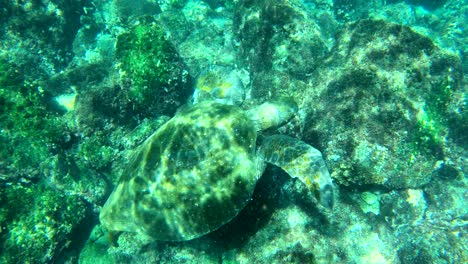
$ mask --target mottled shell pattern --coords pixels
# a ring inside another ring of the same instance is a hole
[[[102,209],[100,217],[101,223],[110,230],[128,231],[150,236],[155,239],[174,241],[191,239],[210,232],[231,220],[245,206],[252,195],[256,183],[264,168],[264,163],[256,154],[257,129],[247,113],[238,107],[212,102],[202,102],[182,109],[139,147],[120,182]]]

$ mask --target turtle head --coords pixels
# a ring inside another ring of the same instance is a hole
[[[271,127],[278,127],[283,124],[290,120],[295,114],[298,110],[298,107],[295,101],[291,98],[285,97],[280,97],[282,98],[275,99],[262,104],[256,107],[249,111],[249,116],[255,123],[258,130],[263,130],[267,129]]]
[[[318,176],[319,181],[317,181],[317,186],[314,192],[316,198],[322,206],[323,206],[328,209],[333,209],[334,201],[333,186],[332,184],[330,175],[327,168],[324,166],[320,169],[319,174],[322,174]]]
[[[334,193],[333,186],[329,172],[322,159],[316,160],[310,165],[301,167],[301,173],[296,174],[298,179],[302,181],[320,204],[327,209],[332,210],[334,203]]]
[[[241,72],[237,70],[227,67],[213,65],[200,74],[197,79],[193,96],[193,102],[196,103],[204,101],[215,101],[224,104],[240,106],[245,98],[245,93],[246,91],[241,79]]]

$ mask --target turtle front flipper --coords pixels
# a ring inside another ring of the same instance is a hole
[[[300,140],[282,135],[275,135],[264,138],[258,151],[259,155],[267,162],[282,168],[293,178],[298,178],[312,191],[319,202],[326,208],[332,209],[334,200],[332,181],[331,177],[323,159],[320,151]]]

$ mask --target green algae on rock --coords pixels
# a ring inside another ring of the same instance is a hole
[[[0,263],[44,263],[49,262],[63,252],[73,239],[73,231],[88,214],[85,199],[97,203],[99,190],[100,179],[91,173],[89,169],[73,166],[78,160],[67,151],[75,143],[65,118],[54,106],[53,96],[33,82],[14,63],[0,57],[0,121],[2,125],[0,137],[0,224],[2,228],[0,236]]]
[[[463,124],[464,116],[463,88],[460,61],[456,55],[438,48],[431,40],[407,27],[378,20],[362,20],[346,26],[337,37],[336,45],[332,53],[314,75],[310,91],[311,97],[306,103],[315,106],[304,118],[305,136],[310,135],[314,138],[320,138],[320,144],[326,142],[325,152],[330,159],[334,178],[343,185],[352,186],[374,185],[388,189],[409,188],[418,188],[430,182],[432,178],[440,174],[440,167],[436,165],[445,160],[452,160],[450,149],[458,148],[457,139],[464,136],[455,127],[467,127]],[[457,165],[446,165],[455,169]]]
[[[53,149],[58,148],[61,142],[65,127],[65,123],[60,120],[57,113],[49,109],[50,94],[40,90],[37,86],[24,79],[22,72],[18,70],[16,64],[8,62],[4,59],[0,57],[0,122],[2,126],[3,133],[0,133],[0,143],[7,147],[0,149],[0,159],[12,166],[5,168],[6,172],[12,171],[13,174],[20,174],[19,171],[25,171],[29,169],[33,171],[37,170],[42,161],[46,160],[51,154]],[[28,172],[30,177],[36,173]]]
[[[159,25],[150,17],[144,17],[139,19],[137,24],[131,27],[126,31],[118,36],[116,46],[116,56],[120,63],[119,66],[123,80],[130,80],[128,95],[129,100],[133,102],[134,106],[138,111],[150,116],[157,114],[173,114],[176,109],[183,103],[183,99],[189,96],[191,84],[191,78],[175,48],[169,40],[164,29]]]
[[[100,216],[101,223],[109,230],[133,232],[159,240],[179,241],[196,238],[215,230],[235,217],[251,198],[256,182],[263,172],[265,161],[283,168],[290,176],[300,179],[310,190],[321,204],[331,209],[333,203],[333,189],[331,179],[320,152],[306,143],[283,135],[266,137],[257,151],[257,130],[288,121],[297,110],[295,103],[289,100],[279,100],[261,105],[246,113],[240,107],[207,101],[183,108],[178,114],[159,129],[137,149],[121,180],[101,211]]]
[[[86,215],[86,204],[80,197],[72,195],[68,195],[58,192],[54,189],[40,184],[35,184],[33,189],[24,183],[11,183],[7,185],[0,181],[1,186],[0,191],[0,201],[2,205],[0,212],[0,224],[4,230],[2,230],[2,254],[0,257],[0,263],[45,263],[49,262],[68,246],[72,239],[72,231]]]
[[[258,1],[240,0],[235,3],[233,30],[239,46],[239,61],[250,68],[253,75],[265,72],[270,72],[270,74],[287,73],[299,79],[304,78],[319,66],[327,50],[327,40],[320,33],[320,28],[306,10],[302,1],[295,0],[283,1],[285,0],[276,1],[264,0]]]

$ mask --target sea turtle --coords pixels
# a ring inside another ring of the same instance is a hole
[[[331,178],[320,152],[311,146],[297,139],[283,135],[268,136],[257,141],[258,132],[267,128],[277,126],[290,119],[297,112],[297,105],[291,100],[284,98],[265,103],[246,112],[236,105],[228,105],[213,101],[204,101],[185,107],[147,139],[135,152],[121,180],[101,210],[100,221],[108,230],[135,232],[157,240],[170,241],[180,241],[194,239],[215,230],[235,217],[245,206],[253,194],[254,188],[265,167],[265,162],[281,167],[292,177],[297,177],[313,192],[319,203],[328,208],[333,206],[333,191]]]

